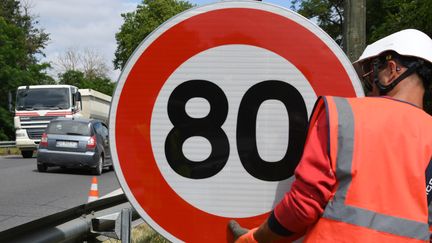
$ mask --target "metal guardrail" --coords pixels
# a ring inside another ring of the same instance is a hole
[[[0,148],[6,148],[15,147],[16,145],[15,141],[0,141]]]
[[[116,196],[110,197],[85,204],[51,215],[18,226],[4,231],[0,233],[0,242],[18,242],[22,243],[29,242],[45,242],[49,243],[56,242],[82,242],[83,239],[88,239],[95,233],[92,233],[92,218],[95,218],[97,214],[104,212],[112,213],[112,211],[120,211],[116,207],[125,203],[128,202],[124,193]],[[137,220],[139,217],[135,210],[132,215],[132,220]]]

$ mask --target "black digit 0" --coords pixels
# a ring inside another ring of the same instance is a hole
[[[169,133],[165,141],[165,155],[170,166],[175,172],[184,177],[192,179],[201,179],[208,178],[213,176],[223,169],[228,159],[229,153],[229,144],[227,136],[221,127],[226,119],[228,111],[228,102],[224,93],[218,86],[211,82],[204,80],[191,80],[183,83],[176,87],[169,98],[168,103],[168,116],[174,127]],[[203,161],[192,161],[185,157],[182,148],[184,142],[189,138],[194,136],[198,136],[206,138],[210,143],[212,148],[210,156]],[[186,102],[192,98],[204,98],[210,103],[210,112],[206,117],[198,118],[190,117],[186,112]]]
[[[308,120],[306,106],[301,94],[295,87],[287,83],[280,81],[269,80],[261,82],[251,87],[244,96],[240,104],[237,122],[237,146],[240,159],[245,169],[254,177],[266,181],[278,181],[286,179],[292,176],[302,154],[306,136]],[[268,162],[263,160],[259,154],[256,142],[256,127],[257,115],[260,105],[267,100],[279,100],[284,104],[288,112],[289,118],[289,138],[288,147],[285,155],[280,161],[274,162]]]

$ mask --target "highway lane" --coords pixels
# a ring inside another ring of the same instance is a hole
[[[88,199],[88,195],[93,175],[89,171],[77,169],[62,169],[55,167],[49,168],[47,173],[41,173],[36,170],[36,158],[24,159],[20,156],[0,156],[0,231],[2,231],[60,211],[86,203]],[[115,175],[114,171],[105,171],[101,176],[97,176],[98,184],[99,196],[105,195],[121,187],[120,186]]]

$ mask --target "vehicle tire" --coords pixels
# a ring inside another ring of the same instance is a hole
[[[33,151],[31,150],[21,150],[22,157],[25,158],[32,158],[33,154]]]
[[[46,172],[48,167],[47,166],[46,164],[37,164],[37,168],[39,172]]]
[[[98,161],[97,165],[93,170],[93,174],[96,175],[101,175],[103,170],[103,162],[104,164],[103,154],[101,154]]]

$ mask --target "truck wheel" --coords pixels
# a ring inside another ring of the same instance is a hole
[[[21,150],[22,157],[25,158],[32,158],[33,154],[33,151],[31,150]]]
[[[37,164],[37,168],[39,172],[46,172],[47,170],[47,165],[45,164]]]
[[[100,175],[102,174],[103,166],[104,159],[103,158],[103,154],[101,154],[98,161],[97,165],[93,170],[93,174],[96,175]]]

